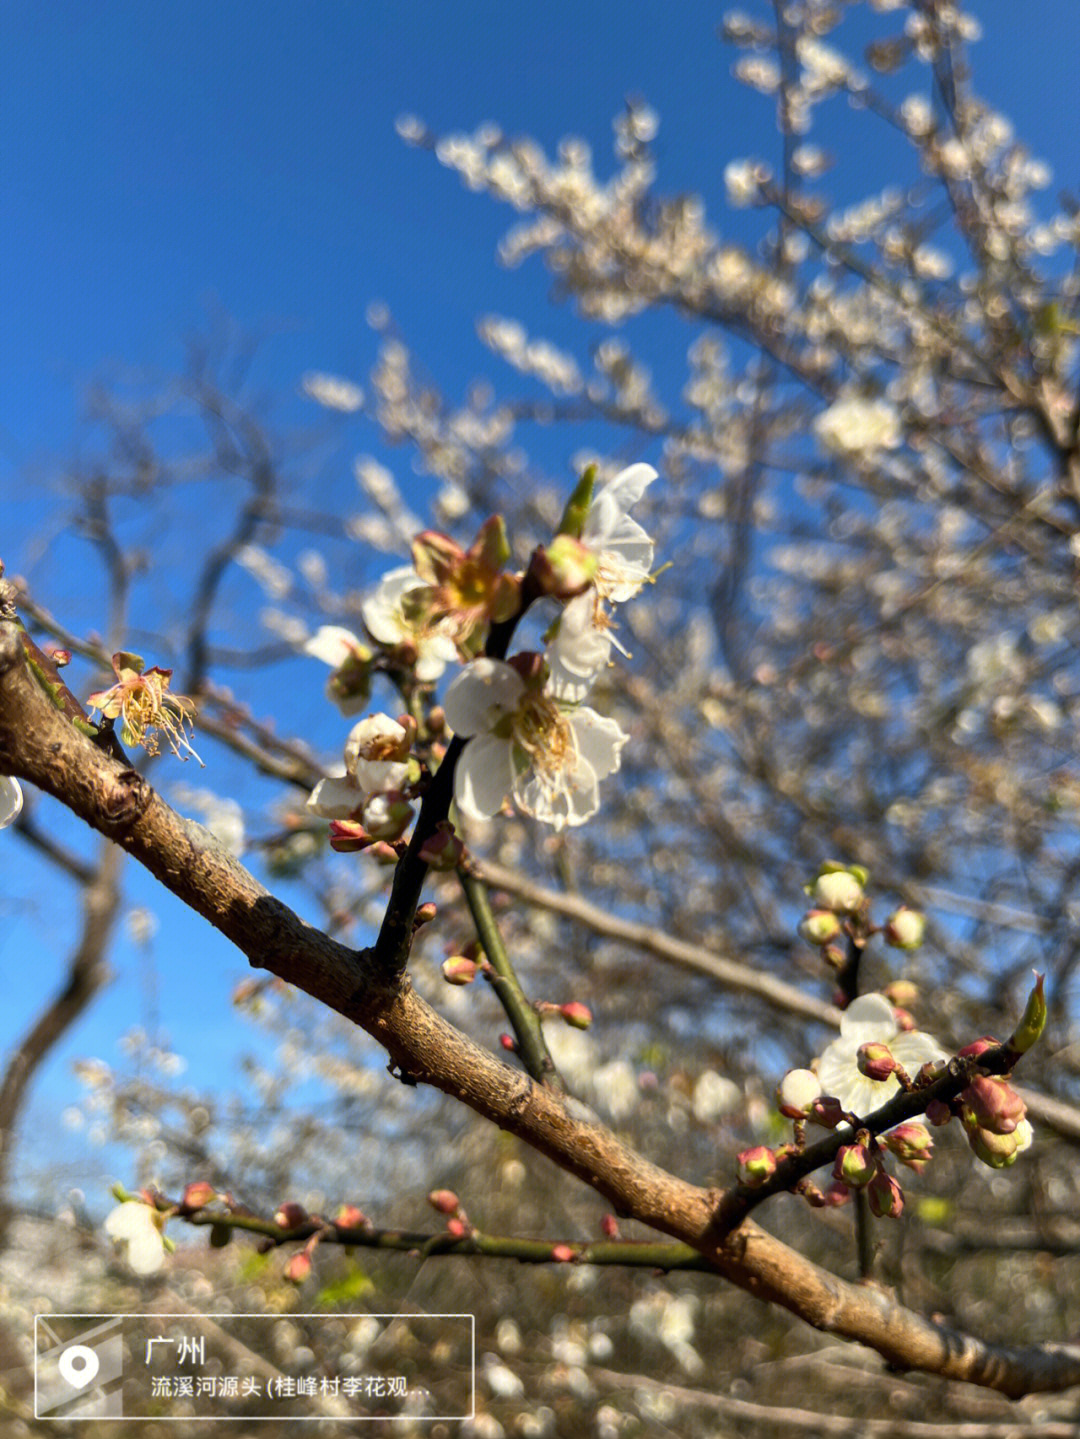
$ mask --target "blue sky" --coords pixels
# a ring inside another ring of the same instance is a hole
[[[73,592],[31,545],[49,518],[49,496],[23,482],[79,448],[81,385],[122,365],[174,369],[182,362],[182,338],[205,324],[208,305],[270,339],[260,358],[259,380],[270,391],[294,397],[301,374],[318,368],[363,379],[376,349],[363,317],[370,301],[385,300],[410,345],[451,396],[460,396],[474,375],[503,376],[473,330],[481,313],[511,314],[559,343],[583,333],[568,311],[550,304],[548,279],[535,264],[513,273],[497,268],[494,247],[512,217],[395,136],[395,117],[413,112],[441,133],[495,119],[509,134],[530,133],[549,150],[568,132],[589,140],[601,175],[611,168],[611,122],[628,94],[642,97],[660,113],[660,190],[703,192],[714,223],[737,238],[756,234],[757,217],[722,211],[722,168],[735,156],[776,153],[772,103],[737,86],[729,73],[734,54],[715,36],[723,7],[700,3],[450,3],[376,4],[353,0],[184,0],[159,3],[7,0],[0,13],[0,182],[4,319],[0,334],[0,485],[6,495],[0,554],[40,584],[40,599],[62,611]],[[159,1011],[177,1048],[228,1053],[236,1037],[226,998],[244,963],[230,947],[132,877],[131,900],[157,903],[164,925],[150,966],[122,942],[115,955],[120,978],[64,1044],[39,1086],[36,1112],[46,1128],[70,1087],[69,1060],[93,1052],[114,1060],[116,1034]],[[1077,190],[1075,60],[1080,51],[1080,7],[1075,0],[1037,0],[1022,11],[1000,1],[976,6],[987,33],[972,52],[980,91],[1009,115],[1034,152],[1052,161],[1058,185]],[[0,958],[8,988],[0,1048],[25,1026],[62,971],[77,911],[36,889],[41,875],[11,836],[3,838],[5,872],[13,858],[20,874],[2,887]],[[884,180],[897,148],[879,125],[855,123],[844,102],[832,102],[819,113],[822,136],[843,152],[830,191],[848,202]],[[379,448],[362,419],[339,430],[327,481],[353,496],[350,454]],[[896,17],[854,17],[855,34],[892,32]],[[2,896],[36,894],[29,911]],[[220,1016],[209,1047],[206,1013]],[[37,958],[28,975],[21,958],[30,948]]]

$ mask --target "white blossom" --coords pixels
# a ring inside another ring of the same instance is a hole
[[[826,1048],[817,1065],[817,1073],[823,1092],[839,1100],[846,1111],[864,1119],[892,1098],[901,1087],[895,1074],[880,1082],[861,1074],[857,1065],[857,1052],[864,1043],[877,1042],[885,1043],[896,1060],[913,1079],[924,1063],[948,1059],[949,1055],[933,1037],[921,1031],[901,1031],[893,1007],[885,994],[869,993],[854,1000],[841,1019],[840,1036]]]
[[[622,603],[636,595],[649,578],[655,545],[649,535],[629,514],[630,507],[640,499],[648,485],[657,477],[656,469],[640,462],[625,469],[601,486],[594,496],[583,527],[581,541],[598,559],[598,571],[595,586],[602,599]]]
[[[408,778],[407,755],[411,739],[403,726],[385,714],[375,714],[362,720],[351,730],[345,746],[345,773],[319,780],[306,804],[314,814],[327,819],[346,819],[357,813],[372,796],[402,789]]]
[[[22,789],[17,780],[8,776],[0,775],[0,829],[13,823],[21,811],[23,803]]]
[[[128,1266],[138,1275],[149,1275],[157,1272],[164,1266],[164,1242],[161,1227],[163,1221],[153,1207],[141,1201],[130,1200],[122,1203],[110,1212],[104,1222],[105,1233],[124,1250]]]
[[[416,676],[422,682],[429,683],[438,679],[448,663],[456,658],[456,649],[452,638],[421,621],[414,620],[406,613],[404,602],[407,595],[426,586],[412,567],[401,567],[386,574],[374,592],[362,602],[361,611],[365,625],[374,639],[388,647],[408,643],[415,645],[417,653]]]
[[[587,707],[565,708],[547,691],[526,683],[516,669],[501,661],[484,657],[469,663],[448,688],[444,704],[447,720],[457,735],[468,740],[455,772],[455,801],[466,818],[487,819],[495,815],[510,793],[520,810],[558,829],[585,823],[599,808],[598,781],[619,768],[621,750],[627,738],[615,721],[602,717]]]
[[[814,430],[824,447],[837,455],[871,455],[880,450],[897,448],[901,441],[901,426],[899,413],[891,403],[884,399],[865,399],[857,396],[841,397],[815,419]]]
[[[364,396],[361,387],[346,379],[322,373],[309,373],[302,378],[302,390],[309,397],[326,408],[345,413],[355,412],[363,408]]]

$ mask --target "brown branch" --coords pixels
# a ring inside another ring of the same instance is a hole
[[[896,1368],[924,1370],[993,1388],[1013,1397],[1080,1384],[1080,1345],[992,1345],[906,1310],[883,1290],[848,1283],[824,1271],[749,1221],[721,1239],[711,1235],[711,1223],[721,1195],[666,1172],[647,1160],[557,1094],[515,1071],[455,1030],[413,992],[406,974],[394,984],[373,964],[370,952],[353,952],[304,922],[270,894],[200,826],[174,813],[142,776],[99,751],[54,709],[28,672],[13,624],[0,625],[0,769],[42,787],[147,867],[159,881],[235,943],[255,966],[268,969],[365,1029],[385,1048],[403,1081],[429,1083],[523,1140],[598,1192],[620,1212],[699,1249],[722,1275],[759,1299],[779,1304],[820,1330],[870,1346]]]
[[[0,1247],[4,1242],[14,1211],[3,1197],[7,1186],[16,1130],[30,1082],[46,1056],[88,1006],[107,978],[106,950],[119,906],[118,876],[123,856],[115,845],[105,842],[100,847],[100,859],[83,889],[83,918],[81,938],[70,961],[64,986],[38,1016],[11,1055],[0,1082]]]

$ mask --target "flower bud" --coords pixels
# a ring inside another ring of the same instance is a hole
[[[833,1180],[823,1191],[826,1207],[841,1207],[851,1201],[851,1191],[849,1187],[841,1182]]]
[[[1045,1027],[1047,1016],[1047,1007],[1044,992],[1044,975],[1035,973],[1035,985],[1028,998],[1024,1013],[1016,1029],[1008,1042],[1008,1047],[1017,1054],[1026,1053],[1040,1037]]]
[[[439,822],[434,833],[424,842],[419,851],[419,857],[435,871],[443,872],[455,869],[464,855],[465,847],[461,839],[456,836],[453,824],[444,820]]]
[[[966,1132],[969,1145],[978,1159],[992,1169],[1003,1169],[1015,1163],[1020,1147],[1016,1133],[997,1133],[973,1126]]]
[[[346,853],[360,851],[370,846],[372,841],[363,824],[356,820],[331,820],[329,828],[329,846],[336,852]]]
[[[986,1129],[998,1134],[1012,1134],[1025,1114],[1025,1105],[1020,1096],[1007,1081],[997,1076],[976,1075],[961,1095],[965,1126]],[[967,1117],[969,1112],[973,1122],[969,1125]]]
[[[299,1284],[303,1282],[310,1276],[312,1269],[311,1257],[306,1250],[301,1250],[292,1256],[284,1270],[284,1277],[288,1282]]]
[[[790,1119],[809,1118],[816,1102],[822,1095],[821,1085],[816,1075],[808,1068],[789,1070],[783,1077],[776,1091],[776,1099],[781,1114]]]
[[[852,1144],[841,1146],[837,1152],[833,1170],[834,1179],[852,1188],[862,1188],[868,1184],[880,1167],[877,1157],[866,1144],[856,1142]]]
[[[474,981],[479,970],[478,963],[462,955],[455,955],[445,960],[441,967],[443,977],[448,983],[460,986],[468,985]]]
[[[427,1201],[436,1211],[445,1215],[454,1215],[460,1210],[460,1201],[456,1193],[447,1189],[431,1191],[427,1197]]]
[[[285,1202],[278,1207],[274,1215],[274,1223],[284,1230],[290,1231],[300,1227],[308,1221],[309,1215],[303,1206],[294,1202]]]
[[[593,1017],[589,1008],[581,1002],[574,1001],[561,1005],[558,1011],[566,1024],[577,1029],[586,1030],[591,1026]]]
[[[856,1059],[857,1068],[861,1074],[872,1080],[881,1082],[891,1077],[900,1067],[886,1044],[879,1041],[870,1041],[858,1047]]]
[[[447,1220],[446,1231],[452,1238],[457,1239],[464,1238],[468,1232],[468,1227],[464,1220],[456,1215]]]
[[[217,1197],[217,1192],[212,1184],[206,1181],[195,1181],[186,1185],[181,1200],[181,1208],[185,1211],[191,1212],[203,1208]]]
[[[364,825],[372,839],[391,843],[400,838],[413,819],[413,806],[399,790],[388,790],[370,795],[364,802],[362,811]]]
[[[999,1047],[999,1041],[989,1036],[984,1036],[959,1050],[957,1057],[962,1059],[977,1058],[987,1051]]]
[[[437,907],[434,902],[428,901],[418,906],[414,914],[413,925],[414,932],[435,919],[437,912]]]
[[[865,1189],[871,1211],[877,1217],[897,1218],[901,1214],[904,1206],[904,1197],[902,1189],[898,1182],[883,1169],[879,1169]]]
[[[912,1009],[918,1001],[919,993],[917,986],[910,980],[897,980],[891,982],[885,987],[883,992],[892,1004],[896,1007],[908,1010]]]
[[[903,1008],[894,1007],[894,1017],[897,1027],[900,1032],[910,1032],[916,1030],[916,1023],[910,1012]]]
[[[929,1130],[924,1124],[910,1120],[898,1126],[883,1136],[884,1143],[900,1162],[910,1167],[916,1172],[921,1172],[932,1155],[933,1143]]]
[[[802,938],[812,945],[819,946],[829,943],[841,930],[841,921],[831,909],[811,909],[803,918],[799,925],[799,932]]]
[[[949,1123],[953,1116],[951,1107],[947,1101],[936,1099],[927,1104],[925,1113],[927,1121],[935,1127],[941,1127]]]
[[[364,1214],[357,1206],[349,1204],[342,1204],[339,1208],[334,1220],[335,1225],[343,1229],[353,1229],[370,1227],[370,1222]]]
[[[538,546],[530,560],[528,575],[531,586],[542,594],[566,601],[584,592],[595,579],[599,564],[598,557],[578,539],[568,534],[560,534],[547,546]]]
[[[842,869],[821,874],[813,886],[811,896],[816,905],[824,909],[845,914],[853,913],[861,907],[865,897],[862,885],[852,870]]]
[[[845,1111],[840,1101],[835,1096],[823,1096],[814,1103],[811,1113],[807,1117],[813,1124],[832,1130],[845,1120]]]
[[[553,1246],[551,1252],[551,1260],[557,1263],[566,1263],[573,1262],[576,1253],[570,1245],[560,1243]]]
[[[743,1151],[737,1155],[737,1169],[739,1182],[747,1187],[756,1188],[764,1184],[776,1173],[777,1161],[775,1153],[766,1146],[758,1145]]]
[[[901,906],[887,919],[883,931],[885,940],[889,945],[904,950],[912,950],[918,948],[923,942],[926,926],[926,920],[923,914],[906,906]]]
[[[607,1213],[602,1216],[601,1223],[602,1232],[606,1238],[614,1240],[620,1238],[620,1230],[618,1220],[614,1214]]]

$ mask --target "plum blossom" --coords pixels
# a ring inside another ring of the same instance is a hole
[[[360,712],[366,707],[370,693],[370,676],[373,653],[352,631],[340,626],[326,625],[319,628],[302,646],[303,652],[316,658],[331,666],[333,672],[327,684],[327,695],[347,717]]]
[[[23,803],[23,797],[21,787],[16,779],[8,776],[0,775],[0,829],[13,823],[21,811]]]
[[[643,527],[628,514],[657,474],[653,466],[638,463],[620,472],[596,491],[585,517],[580,537],[581,545],[596,558],[596,570],[591,587],[570,601],[564,609],[547,651],[552,693],[565,702],[580,702],[609,660],[612,647],[620,648],[612,632],[612,621],[605,604],[624,602],[634,597],[649,579],[655,545]]]
[[[563,707],[549,690],[539,656],[520,656],[517,667],[485,656],[468,664],[448,688],[444,705],[447,721],[458,736],[469,740],[458,761],[455,777],[455,799],[461,813],[472,819],[491,819],[510,793],[520,810],[558,829],[585,823],[599,809],[598,780],[619,769],[621,748],[628,738],[615,722],[586,707]]]
[[[164,1218],[153,1206],[139,1200],[127,1200],[111,1211],[104,1221],[105,1232],[124,1251],[128,1265],[137,1275],[149,1275],[157,1272],[164,1266],[164,1240],[162,1230]]]
[[[447,663],[456,659],[457,651],[452,637],[441,628],[430,623],[419,605],[410,605],[409,598],[414,592],[429,588],[412,567],[407,566],[393,570],[384,575],[376,590],[362,602],[361,611],[364,623],[372,637],[381,644],[388,646],[415,645],[417,656],[415,671],[417,679],[424,683],[434,682],[440,677]]]
[[[657,478],[657,472],[651,465],[639,463],[625,469],[601,486],[594,496],[586,516],[580,538],[583,544],[596,555],[599,563],[594,586],[602,599],[618,603],[624,602],[634,597],[648,580],[653,559],[654,543],[644,528],[629,516],[629,508],[640,499],[648,485]]]
[[[878,1109],[898,1092],[901,1084],[894,1074],[879,1082],[861,1073],[858,1067],[858,1051],[863,1044],[884,1043],[896,1061],[913,1077],[924,1063],[948,1059],[949,1055],[932,1036],[917,1030],[901,1031],[893,1006],[883,993],[868,993],[854,1000],[841,1019],[840,1036],[826,1048],[817,1065],[817,1072],[823,1093],[838,1099],[846,1111],[864,1118]]]
[[[815,419],[814,429],[823,447],[840,456],[871,455],[880,450],[897,448],[901,441],[900,415],[894,405],[884,399],[867,399],[852,395],[839,398]]]
[[[188,738],[188,729],[195,712],[194,704],[187,697],[168,693],[173,671],[155,666],[148,669],[140,656],[120,651],[111,656],[117,683],[110,688],[90,695],[86,704],[100,711],[106,719],[121,719],[120,739],[128,746],[143,746],[150,755],[158,754],[159,744],[156,731],[160,730],[173,753],[181,759],[185,750],[201,763]]]
[[[408,758],[415,731],[415,725],[407,727],[384,714],[376,714],[361,720],[350,732],[344,749],[345,774],[321,779],[306,803],[315,814],[327,819],[347,819],[358,813],[369,799],[376,795],[401,790],[408,780],[409,772]]]

